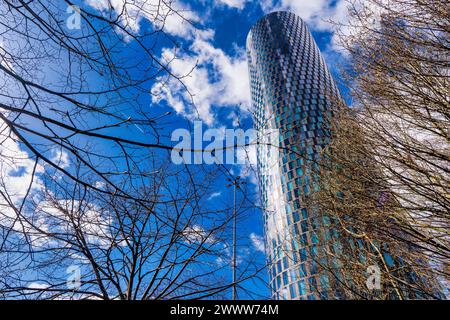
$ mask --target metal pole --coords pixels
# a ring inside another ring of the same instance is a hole
[[[236,300],[236,185],[237,181],[235,179],[233,183],[234,187],[234,198],[233,219],[233,276],[232,274],[233,279],[233,283],[232,300]]]

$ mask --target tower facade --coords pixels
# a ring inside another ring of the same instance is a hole
[[[258,142],[257,149],[258,171],[264,219],[265,237],[270,283],[274,299],[343,299],[355,297],[348,288],[355,289],[351,276],[341,263],[354,258],[364,265],[367,261],[366,255],[377,251],[376,262],[382,252],[384,266],[399,280],[397,284],[384,283],[386,288],[373,293],[363,289],[357,296],[368,298],[387,293],[389,298],[396,299],[402,297],[408,299],[443,298],[439,284],[429,276],[426,258],[409,247],[404,249],[415,251],[415,265],[409,265],[397,254],[391,255],[393,248],[377,241],[369,244],[359,239],[352,239],[340,234],[331,218],[306,205],[308,197],[318,186],[318,166],[321,149],[329,142],[330,136],[329,122],[337,105],[341,105],[342,98],[319,50],[305,23],[297,15],[287,12],[274,12],[264,17],[253,26],[247,38],[247,50],[254,121]],[[378,194],[375,187],[374,194]]]
[[[315,42],[306,25],[297,15],[287,12],[274,12],[259,20],[252,28],[247,39],[247,49],[255,127],[260,139],[270,143],[260,143],[257,148],[258,168],[262,203],[264,210],[265,237],[269,270],[269,276],[274,299],[312,299],[343,298],[330,284],[330,275],[320,269],[321,252],[328,250],[339,250],[339,241],[327,241],[333,237],[326,227],[327,222],[318,220],[312,209],[304,206],[304,200],[314,188],[315,177],[311,169],[318,157],[321,146],[327,143],[324,119],[330,114],[331,104],[334,98],[340,99],[336,85]]]

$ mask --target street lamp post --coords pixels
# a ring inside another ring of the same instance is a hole
[[[236,191],[240,184],[244,184],[246,182],[240,181],[240,176],[235,177],[237,178],[231,179],[229,178],[226,180],[232,183],[225,186],[229,187],[233,186],[233,241],[232,264],[232,300],[236,300],[237,295],[236,278],[236,272],[237,262],[236,264],[237,256],[236,250],[237,246],[237,223],[236,200]]]

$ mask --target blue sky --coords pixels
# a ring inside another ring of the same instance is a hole
[[[219,127],[227,123],[227,120],[235,120],[238,114],[244,118],[248,117],[248,111],[250,104],[245,48],[246,37],[252,25],[266,13],[278,10],[289,10],[301,16],[308,24],[331,69],[335,69],[338,58],[336,42],[332,32],[333,26],[326,20],[345,21],[346,2],[333,0],[266,0],[260,1],[238,0],[181,0],[173,3],[172,7],[193,24],[184,21],[176,14],[169,14],[162,29],[177,42],[180,48],[174,48],[173,44],[162,41],[158,43],[162,61],[170,61],[173,57],[178,59],[169,63],[169,69],[180,77],[189,73],[183,82],[194,96],[193,103],[182,89],[177,81],[171,81],[164,87],[156,85],[151,89],[159,96],[152,103],[171,107],[178,114],[190,120],[197,119],[204,121],[207,125]],[[134,13],[130,5],[128,15],[122,20],[135,32],[144,32],[153,27],[147,23],[152,13]],[[87,5],[100,11],[107,12],[110,4],[105,0],[85,0]],[[111,0],[111,5],[119,12],[122,8],[122,0]],[[147,1],[149,7],[153,1]],[[196,69],[191,72],[192,68],[197,65]]]
[[[191,128],[193,120],[201,120],[205,128],[216,128],[220,130],[239,127],[247,129],[252,127],[250,94],[245,46],[246,37],[252,25],[267,13],[279,10],[286,10],[296,13],[306,21],[332,72],[336,73],[338,66],[343,60],[333,32],[333,26],[326,21],[330,19],[341,22],[345,20],[345,1],[309,0],[252,1],[246,0],[182,0],[174,3],[173,8],[178,9],[182,16],[190,21],[190,24],[175,14],[169,14],[162,29],[175,41],[159,40],[155,51],[159,53],[161,59],[175,75],[184,76],[182,85],[178,81],[162,76],[147,87],[153,95],[144,95],[140,98],[154,110],[156,115],[171,111],[172,115],[163,118],[161,122],[167,134],[178,128]],[[239,220],[238,231],[239,235],[238,260],[250,257],[256,257],[260,264],[264,264],[263,231],[262,215],[260,211],[251,207],[250,203],[245,203]],[[251,165],[255,164],[255,152],[250,150],[250,166],[228,165],[227,169],[235,176],[239,174],[248,181],[247,188],[250,202],[258,202],[256,182]],[[226,174],[216,182],[216,190],[212,193],[209,201],[211,206],[225,207],[233,203],[231,189],[226,187]],[[134,32],[143,33],[156,27],[149,22],[150,16],[145,13],[135,13],[130,6],[129,15],[125,17],[123,23],[128,25]],[[109,7],[106,1],[98,0],[86,0],[83,5],[107,13]],[[244,286],[266,297],[270,293],[263,285],[250,282]],[[135,137],[143,135],[138,128],[134,128],[125,134]],[[112,0],[111,3],[117,11],[121,10],[121,0]],[[135,52],[125,51],[123,55],[131,60]],[[238,193],[239,202],[243,196]],[[262,278],[268,277],[263,271]],[[134,111],[123,109],[125,113]],[[241,291],[241,297],[247,296]]]
[[[132,34],[143,35],[159,29],[165,33],[143,38],[144,45],[151,47],[152,57],[148,56],[136,41],[119,29],[115,29],[117,34],[102,34],[112,57],[135,80],[146,79],[139,87],[113,90],[105,94],[88,94],[94,91],[102,91],[112,85],[108,75],[102,74],[102,67],[90,68],[86,63],[79,65],[65,56],[58,42],[49,41],[42,30],[34,30],[40,37],[25,40],[21,28],[29,28],[17,24],[12,32],[5,32],[0,25],[0,57],[8,69],[31,78],[33,82],[69,95],[75,95],[79,101],[87,101],[96,107],[105,107],[113,116],[94,112],[78,115],[79,106],[37,89],[34,93],[40,106],[24,103],[33,113],[39,108],[43,115],[65,122],[70,112],[77,114],[77,125],[83,128],[142,142],[175,145],[170,139],[171,133],[180,128],[192,129],[194,121],[201,120],[204,129],[215,128],[221,132],[227,129],[252,128],[249,81],[245,45],[248,32],[258,19],[271,12],[281,10],[290,11],[300,16],[309,27],[346,100],[351,105],[347,90],[340,83],[338,68],[347,63],[346,54],[339,47],[333,24],[329,22],[346,23],[348,19],[346,0],[124,0],[73,0],[75,4],[90,13],[115,17],[121,11],[119,23]],[[221,209],[230,213],[233,199],[232,189],[227,187],[227,177],[240,175],[246,182],[247,197],[238,191],[239,220],[238,225],[238,261],[254,258],[260,265],[264,264],[263,224],[261,211],[252,206],[258,202],[257,182],[253,171],[256,158],[254,149],[249,149],[249,165],[225,165],[226,172],[218,166],[212,168],[223,173],[214,182],[211,192],[204,203],[204,210]],[[44,187],[43,172],[49,173],[56,181],[64,176],[40,160],[34,173],[35,159],[29,149],[9,135],[0,145],[0,175],[7,178],[0,189],[5,189],[17,206],[24,197],[31,182],[31,198],[44,207],[45,201],[35,196]],[[89,160],[96,170],[107,172],[112,168],[125,176],[127,167],[121,149],[114,143],[79,135],[70,141],[80,146],[90,145],[99,155]],[[27,137],[42,153],[68,171],[75,171],[75,153],[70,154],[39,136],[28,133]],[[13,105],[22,105],[26,99],[23,87],[2,72],[0,76],[1,97],[0,102]],[[61,15],[51,23],[62,27],[74,11],[66,11],[68,1],[57,1],[31,2],[42,14],[48,9]],[[161,141],[156,141],[148,125],[144,129],[124,121],[125,125],[103,128],[103,124],[118,121],[114,116],[156,119]],[[152,170],[150,148],[141,148],[133,153],[139,170]],[[249,295],[240,290],[240,298],[268,297],[270,291],[259,283],[247,282],[244,287],[260,295]],[[39,132],[47,132],[42,122],[22,114],[18,123]],[[229,252],[231,229],[223,245],[228,254],[227,261],[214,261],[225,265],[224,277],[231,279]],[[14,219],[14,211],[0,199],[3,220]],[[86,24],[77,30],[72,30],[75,39],[82,39],[92,31]],[[22,58],[9,65],[14,59],[7,59],[3,52],[16,52]],[[97,50],[94,44],[75,42],[89,52]],[[80,80],[67,75],[80,66]],[[190,229],[198,233],[209,225],[193,225]],[[105,187],[105,182],[100,179],[92,184],[99,189]],[[8,8],[0,2],[0,8],[6,19]],[[152,64],[158,62],[168,71],[163,72]],[[156,79],[149,81],[149,74],[158,70]],[[0,122],[0,132],[5,134],[5,123]],[[168,76],[168,72],[181,78],[181,82]],[[200,171],[195,178],[201,181],[204,177]],[[78,86],[88,93],[77,93]],[[351,28],[342,28],[343,33],[349,33]],[[101,27],[100,19],[91,19]],[[67,133],[58,126],[58,134]],[[260,277],[267,280],[267,274],[263,272]],[[158,14],[155,22],[155,12],[159,3]],[[30,28],[40,29],[31,23]]]
[[[193,95],[193,102],[177,81],[170,81],[163,86],[156,84],[152,86],[152,91],[158,95],[152,99],[152,107],[175,111],[179,121],[173,121],[172,128],[184,127],[194,120],[202,120],[206,128],[234,128],[238,126],[246,129],[252,126],[251,116],[249,111],[251,107],[245,47],[246,37],[252,25],[265,14],[278,10],[288,10],[296,13],[306,21],[332,72],[337,73],[338,65],[344,61],[337,45],[332,25],[325,20],[330,19],[342,22],[345,18],[345,1],[306,0],[278,1],[214,0],[185,1],[175,5],[186,10],[184,14],[192,20],[196,28],[175,18],[168,18],[167,31],[175,37],[181,49],[174,49],[174,47],[161,45],[160,49],[162,60],[169,61],[174,57],[179,58],[168,65],[171,71],[180,76],[189,72],[190,76],[184,79],[184,83]],[[241,219],[239,225],[240,242],[238,254],[244,257],[249,254],[258,256],[262,264],[264,258],[262,245],[263,227],[261,214],[258,210],[252,209],[245,213],[245,218]],[[230,190],[224,187],[227,181],[217,181],[217,191],[211,196],[211,202],[227,204],[233,200]],[[235,175],[240,174],[247,178],[251,189],[256,191],[255,180],[250,170],[244,166],[230,166],[229,168]],[[252,283],[246,285],[264,295],[269,292],[261,286],[254,287]],[[254,192],[252,201],[257,201],[257,196]],[[144,21],[140,27],[146,26]],[[192,71],[193,66],[198,66]]]
[[[133,6],[127,7],[127,14],[122,17],[122,22],[132,33],[141,34],[161,26],[168,37],[158,37],[154,51],[173,74],[183,77],[183,84],[162,74],[154,81],[143,85],[144,91],[135,96],[140,106],[148,106],[147,113],[158,116],[171,111],[171,115],[160,119],[159,124],[167,137],[177,128],[191,128],[193,120],[201,120],[205,128],[216,128],[220,130],[239,128],[247,129],[252,127],[249,83],[245,47],[246,37],[252,25],[267,13],[278,10],[286,10],[296,13],[306,21],[331,70],[335,73],[339,64],[345,60],[339,52],[332,25],[325,20],[345,21],[345,12],[346,8],[344,0],[264,0],[260,1],[244,0],[180,0],[172,3],[172,7],[177,10],[180,15],[174,13],[166,7],[160,8],[168,14],[164,24],[152,22],[151,10],[158,0],[134,0],[144,6],[144,10],[138,10]],[[243,259],[250,256],[258,258],[260,263],[264,262],[264,250],[262,241],[263,229],[261,212],[251,207],[249,203],[258,201],[255,176],[247,165],[228,165],[227,168],[233,176],[241,175],[248,183],[249,196],[241,211],[242,217],[239,221],[239,241],[238,258]],[[80,0],[75,3],[87,11],[109,14],[111,5],[115,11],[121,12],[123,8],[123,0]],[[123,34],[124,46],[116,53],[118,58],[127,60],[131,64],[138,61],[143,66],[133,71],[139,73],[145,69],[145,60],[141,61],[142,53],[132,39]],[[227,207],[232,203],[231,188],[225,188],[227,175],[223,174],[223,179],[217,180],[209,201],[211,207]],[[43,68],[43,82],[56,80],[64,67],[48,61]],[[115,133],[123,137],[149,142],[149,138],[139,127],[135,126]],[[115,107],[118,114],[135,116],[137,110],[124,104]],[[248,283],[246,287],[255,290],[264,296],[268,294],[268,289]],[[102,87],[102,79],[92,77],[91,81],[97,89]],[[11,179],[25,181],[19,177],[23,172],[10,172]],[[96,145],[106,154],[113,151],[106,145]],[[255,150],[250,150],[251,165],[255,163]],[[62,156],[65,166],[70,167],[70,159]],[[33,164],[31,160],[25,167],[31,168]],[[17,146],[13,146],[17,153],[21,152]],[[243,197],[239,192],[238,197],[241,202]],[[18,189],[25,189],[16,183]],[[24,176],[29,176],[29,169]],[[167,139],[165,143],[172,143]]]

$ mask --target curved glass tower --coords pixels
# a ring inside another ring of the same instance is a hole
[[[342,261],[353,258],[347,255],[358,246],[362,248],[368,245],[359,239],[348,239],[339,234],[328,217],[305,205],[308,196],[315,190],[318,177],[317,162],[322,147],[327,144],[330,134],[326,124],[332,115],[334,104],[342,102],[342,98],[318,48],[305,23],[297,15],[287,12],[274,12],[259,20],[252,28],[247,39],[247,44],[254,122],[259,143],[257,148],[258,170],[262,204],[264,211],[265,236],[270,280],[274,299],[343,299],[352,297],[344,288],[353,287],[352,279],[342,266]],[[401,281],[400,289],[394,299],[401,293],[404,298],[423,298],[420,292],[415,292],[415,284],[420,283],[428,286],[435,297],[442,297],[438,284],[423,277],[419,278],[412,267],[405,265],[401,257],[392,258],[386,245],[381,244],[384,262]],[[354,251],[360,261],[365,262],[365,256]],[[408,283],[413,285],[403,286]]]
[[[314,187],[314,177],[310,170],[318,156],[319,150],[326,142],[324,120],[330,113],[333,98],[340,99],[339,92],[319,50],[305,23],[297,15],[287,12],[274,12],[259,20],[252,28],[247,39],[247,47],[255,128],[261,140],[270,138],[270,143],[260,143],[257,150],[261,197],[264,211],[265,234],[270,280],[274,299],[311,299],[344,298],[330,284],[330,275],[319,269],[321,253],[327,250],[339,250],[339,241],[331,242],[323,239],[330,239],[330,231],[326,227],[326,221],[319,221],[314,216],[313,210],[304,206],[304,200]]]

